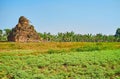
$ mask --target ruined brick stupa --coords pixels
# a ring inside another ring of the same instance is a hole
[[[38,34],[35,30],[33,25],[30,25],[29,20],[23,16],[22,15],[19,19],[18,24],[14,27],[16,28],[13,28],[11,32],[8,36],[8,41],[19,42],[39,42],[40,40],[40,38]]]

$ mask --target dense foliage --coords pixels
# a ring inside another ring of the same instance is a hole
[[[45,33],[39,33],[39,34],[41,37],[43,41],[49,41],[64,42],[120,42],[120,32],[117,30],[115,35],[104,35],[100,33],[95,35],[89,34],[83,34],[85,35],[80,34],[76,34],[72,31],[73,32],[59,33],[57,35],[53,35],[49,33],[43,32]]]
[[[106,35],[98,34],[94,35],[90,34],[83,34],[85,35],[80,34],[76,34],[73,32],[68,32],[64,33],[58,33],[57,35],[53,35],[49,33],[42,33],[44,34],[40,33],[39,33],[43,41],[49,41],[64,42],[119,42],[120,40],[120,38],[118,38],[113,35]]]

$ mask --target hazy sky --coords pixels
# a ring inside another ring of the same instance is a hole
[[[20,16],[24,16],[28,18],[31,22],[31,24],[35,26],[35,29],[39,32],[49,32],[53,34],[55,34],[59,32],[73,31],[76,33],[85,34],[90,33],[94,34],[98,33],[107,34],[115,34],[116,29],[119,27],[120,27],[120,0],[0,0],[0,29],[11,28],[15,27],[15,26],[18,22],[18,20]]]

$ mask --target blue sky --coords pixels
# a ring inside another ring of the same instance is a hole
[[[0,0],[0,29],[10,28],[10,29],[14,27],[18,22],[18,20],[20,16],[24,16],[28,18],[31,22],[31,24],[35,26],[35,29],[39,32],[49,32],[53,34],[55,34],[59,32],[74,31],[75,33],[86,34],[90,33],[94,34],[99,33],[110,35],[111,34],[113,35],[118,27],[120,27],[120,0]]]

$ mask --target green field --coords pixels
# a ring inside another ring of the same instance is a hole
[[[60,42],[62,43],[58,42],[38,43],[15,43],[1,42],[0,45],[0,79],[120,79],[120,43],[101,43],[73,42],[64,42],[66,43]]]

